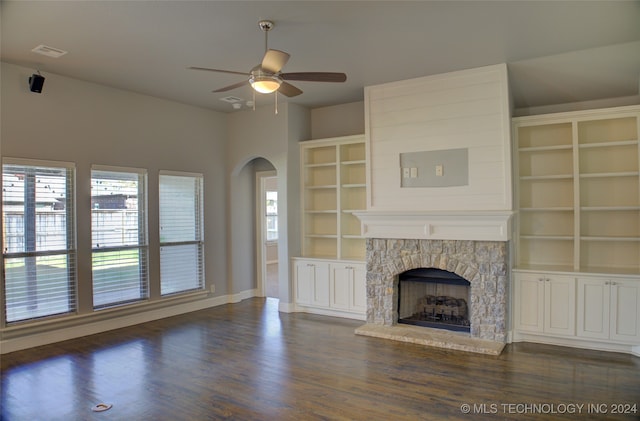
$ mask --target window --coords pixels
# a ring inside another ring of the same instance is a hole
[[[147,299],[148,295],[148,257],[146,210],[146,171],[93,166],[92,170],[91,187],[92,252],[93,304],[95,310]]]
[[[265,205],[266,213],[265,217],[266,219],[266,241],[278,241],[278,223],[277,194],[277,190],[270,191],[269,189],[266,193],[266,207]]]
[[[159,183],[160,250],[161,280],[161,294],[166,295],[204,288],[203,239],[203,176],[198,174],[189,174],[160,172]]]
[[[68,163],[5,159],[3,163],[2,197],[4,296],[6,324],[38,318],[76,312],[76,265],[74,183],[74,165]]]

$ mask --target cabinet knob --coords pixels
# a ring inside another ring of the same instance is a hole
[[[616,284],[616,282],[611,282],[611,285],[615,286]]]
[[[605,285],[609,285],[611,283],[609,281],[605,281]]]

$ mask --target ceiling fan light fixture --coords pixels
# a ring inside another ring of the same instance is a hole
[[[282,80],[278,77],[274,75],[256,75],[251,77],[249,81],[251,85],[254,90],[260,93],[267,94],[274,92],[281,86]]]

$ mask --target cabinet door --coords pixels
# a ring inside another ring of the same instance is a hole
[[[314,272],[312,288],[311,304],[320,307],[329,307],[329,302],[330,287],[329,282],[329,264],[326,262],[317,262],[313,264]]]
[[[297,304],[305,305],[322,306],[327,307],[329,304],[329,292],[328,269],[328,264],[323,262],[305,261],[296,261],[295,266],[295,295]]]
[[[616,280],[611,282],[611,326],[610,339],[618,341],[636,343],[640,343],[640,280]]]
[[[296,304],[308,305],[311,304],[311,292],[313,283],[313,279],[315,272],[311,263],[307,261],[294,261],[295,298]]]
[[[348,310],[350,309],[350,292],[353,274],[353,268],[343,264],[330,264],[330,290],[331,294],[330,301],[330,306],[337,309]]]
[[[581,337],[601,339],[609,339],[610,316],[610,282],[608,279],[592,278],[579,278],[577,281],[578,288],[577,301],[577,335]]]
[[[365,265],[353,265],[353,272],[350,302],[350,309],[356,311],[364,313],[366,310],[366,270]]]
[[[532,332],[543,332],[544,310],[544,279],[542,275],[525,273],[517,273],[515,276],[515,297],[516,327],[518,330]]]
[[[575,335],[575,303],[576,299],[575,288],[575,278],[566,276],[554,276],[545,277],[544,288],[544,307],[545,311],[544,316],[544,332],[565,335]]]

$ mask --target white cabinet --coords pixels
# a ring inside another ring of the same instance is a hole
[[[361,262],[293,258],[295,298],[297,305],[308,310],[324,310],[318,312],[325,314],[362,318],[366,312],[366,273],[365,264]]]
[[[577,303],[578,315],[577,335],[584,338],[602,339],[630,343],[640,343],[640,282],[633,279],[610,277],[579,277],[578,282],[578,299]]]
[[[325,307],[329,305],[329,265],[327,262],[307,260],[294,260],[294,278],[296,303],[302,305],[321,306]]]
[[[361,312],[366,312],[366,289],[365,291],[366,278],[365,269],[363,264],[353,264],[335,263],[330,265],[330,306],[337,309]]]
[[[349,136],[300,142],[302,258],[294,258],[294,280],[296,305],[307,311],[338,316],[361,318],[366,314],[365,267],[364,261],[366,249],[360,221],[354,214],[366,208],[366,175],[367,161],[364,135]]]
[[[575,335],[575,278],[568,276],[537,273],[516,273],[515,278],[515,291],[516,329],[527,332],[552,334],[557,335]]]

